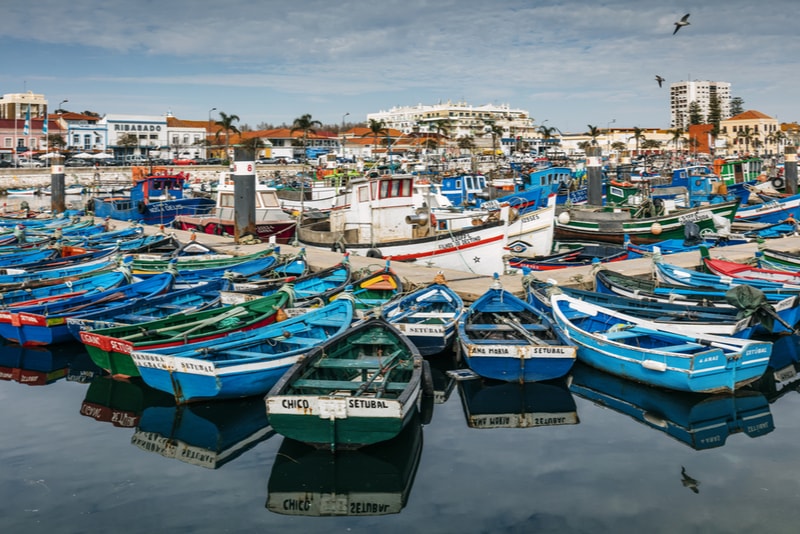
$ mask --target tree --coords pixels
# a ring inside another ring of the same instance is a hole
[[[47,139],[47,146],[60,150],[66,147],[66,141],[61,134],[56,133],[54,134],[48,134]]]
[[[226,151],[225,149],[226,160],[230,160],[230,133],[232,132],[238,134],[241,132],[234,123],[239,121],[239,117],[235,114],[227,115],[226,113],[219,111],[220,120],[216,121],[214,125],[218,126],[215,138],[219,142],[220,133],[225,131],[225,143]]]
[[[730,103],[730,108],[731,116],[735,116],[744,112],[744,100],[740,97],[732,97]]]
[[[707,122],[712,125],[711,135],[716,138],[719,134],[722,117],[721,109],[719,99],[716,93],[714,92],[709,95],[709,110],[707,118]]]
[[[631,138],[635,140],[636,152],[638,156],[638,154],[641,142],[645,140],[646,138],[644,134],[644,129],[638,127],[634,127],[633,130],[634,134]]]
[[[627,149],[627,144],[621,141],[615,141],[610,145],[611,149],[620,152],[618,151],[623,151]]]
[[[589,135],[591,139],[591,143],[593,146],[597,146],[597,138],[600,134],[600,129],[596,126],[589,124],[587,125],[588,131],[584,135]]]
[[[250,150],[258,158],[259,149],[264,148],[265,144],[261,138],[257,136],[253,136],[248,138],[241,141],[242,146]]]
[[[304,114],[301,116],[294,119],[290,134],[299,131],[303,132],[302,141],[302,145],[304,149],[304,154],[307,153],[309,134],[316,134],[316,128],[322,127],[322,123],[319,121],[312,118],[311,114]]]
[[[118,138],[117,143],[120,146],[131,149],[135,147],[139,146],[139,140],[137,135],[130,133],[128,133],[123,135]],[[125,152],[127,153],[127,149]]]
[[[387,144],[387,157],[390,149],[388,139],[389,131],[386,126],[385,121],[381,120],[371,119],[370,118],[368,126],[369,131],[361,136],[372,136],[373,140],[373,145],[374,147],[378,145],[378,136],[385,136],[387,139],[386,146]]]
[[[675,148],[674,149],[676,153],[678,151],[681,143],[684,139],[683,134],[684,134],[683,129],[678,128],[666,131],[671,135],[671,140]]]
[[[437,141],[437,146],[441,146],[444,138],[450,138],[450,133],[453,127],[453,122],[449,119],[439,119],[429,123],[429,129],[433,129],[439,138]]]
[[[548,127],[544,125],[540,125],[537,129],[537,131],[541,136],[545,140],[547,140],[555,137],[555,133],[561,134],[561,133],[556,126]]]
[[[492,139],[492,158],[494,163],[496,164],[497,148],[497,139],[503,135],[504,129],[493,121],[484,121],[485,126],[484,135],[490,135]]]
[[[697,125],[704,124],[705,119],[702,113],[701,107],[697,101],[692,101],[688,108],[688,119],[689,125]]]
[[[770,133],[766,138],[767,143],[772,143],[776,145],[776,152],[779,156],[782,152],[782,146],[787,138],[786,134],[781,130],[779,129],[774,132]]]

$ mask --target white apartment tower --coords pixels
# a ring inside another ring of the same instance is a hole
[[[708,117],[710,99],[712,95],[716,94],[720,108],[720,120],[730,119],[730,105],[731,95],[730,90],[731,84],[727,82],[699,81],[683,81],[670,84],[670,123],[672,128],[686,129],[689,124],[689,107],[692,102],[697,102],[704,117]]]

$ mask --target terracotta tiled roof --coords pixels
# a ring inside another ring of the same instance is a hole
[[[766,119],[774,119],[774,118],[761,112],[754,110],[748,110],[744,112],[732,117],[726,120],[734,121],[743,120]]]

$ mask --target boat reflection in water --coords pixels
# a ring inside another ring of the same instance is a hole
[[[457,381],[467,424],[470,428],[525,428],[545,426],[579,424],[576,405],[565,378],[543,382],[514,383],[496,381],[478,378],[470,378]]]
[[[117,380],[108,375],[99,375],[94,377],[90,383],[80,410],[81,415],[92,418],[98,421],[110,423],[114,426],[124,428],[136,428],[145,409],[154,406],[162,406],[167,407],[175,405],[174,396],[147,386],[140,378],[133,378],[125,380]]]
[[[137,447],[191,464],[210,469],[217,469],[240,456],[261,442],[271,438],[275,433],[269,425],[261,396],[175,406],[174,401],[171,406],[149,406],[144,411],[131,441]]]
[[[50,347],[24,347],[14,344],[0,344],[0,380],[13,381],[32,386],[40,386],[47,385],[64,378],[70,374],[70,367],[82,361],[80,357],[84,352],[81,345],[69,343]]]
[[[759,380],[751,384],[748,388],[757,390],[764,394],[771,404],[791,391],[797,391],[800,387],[800,377],[798,373],[800,369],[800,336],[796,335],[781,336],[773,340],[773,349],[767,371]]]
[[[353,450],[339,451],[334,454],[327,450],[317,448],[285,437],[275,459],[269,480],[266,508],[275,513],[286,515],[325,516],[363,516],[393,514],[399,513],[406,505],[421,457],[423,441],[422,425],[418,413],[396,437],[390,440]]]
[[[649,427],[656,429],[697,450],[709,449],[723,446],[729,435],[743,432],[753,438],[767,434],[775,429],[767,398],[759,392],[743,389],[734,394],[710,395],[676,392],[648,386],[614,376],[579,363],[572,370],[573,381],[570,387],[573,393],[597,404],[626,415]]]

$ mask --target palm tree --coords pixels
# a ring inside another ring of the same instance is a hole
[[[537,129],[537,131],[541,136],[544,140],[547,140],[555,137],[555,133],[561,134],[560,130],[554,126],[549,127],[545,125],[540,125]]]
[[[780,129],[771,133],[766,137],[766,141],[772,143],[776,145],[776,152],[779,156],[781,152],[781,147],[783,143],[787,138],[786,134]]]
[[[449,138],[452,129],[454,125],[450,119],[439,119],[429,123],[429,129],[433,129],[439,138],[437,141],[437,144],[441,144],[443,138]]]
[[[226,157],[225,159],[230,160],[230,154],[229,150],[230,146],[230,133],[232,132],[237,134],[241,133],[234,123],[240,120],[238,116],[234,114],[228,115],[226,113],[219,111],[220,120],[216,121],[215,124],[218,128],[215,137],[218,144],[219,141],[220,133],[225,131],[225,146],[226,148],[225,153]]]
[[[384,121],[382,120],[370,119],[368,126],[369,132],[362,135],[362,137],[371,136],[373,137],[373,152],[378,143],[378,136],[386,136],[387,140],[387,156],[389,156],[390,149],[388,140],[389,132]]]
[[[633,130],[634,133],[632,137],[635,141],[637,157],[639,152],[640,142],[645,140],[646,138],[644,134],[644,129],[638,127],[634,127]]]
[[[589,124],[587,125],[588,131],[584,135],[589,135],[591,139],[591,143],[593,146],[597,146],[597,138],[600,134],[600,129],[596,126]]]
[[[299,131],[303,131],[302,143],[303,141],[304,156],[307,152],[309,134],[316,134],[316,127],[322,127],[322,123],[320,121],[312,119],[311,114],[305,114],[295,119],[294,119],[290,134]]]
[[[492,121],[485,121],[485,135],[490,135],[492,139],[492,160],[496,165],[497,147],[497,138],[502,136],[504,132],[503,128]]]

